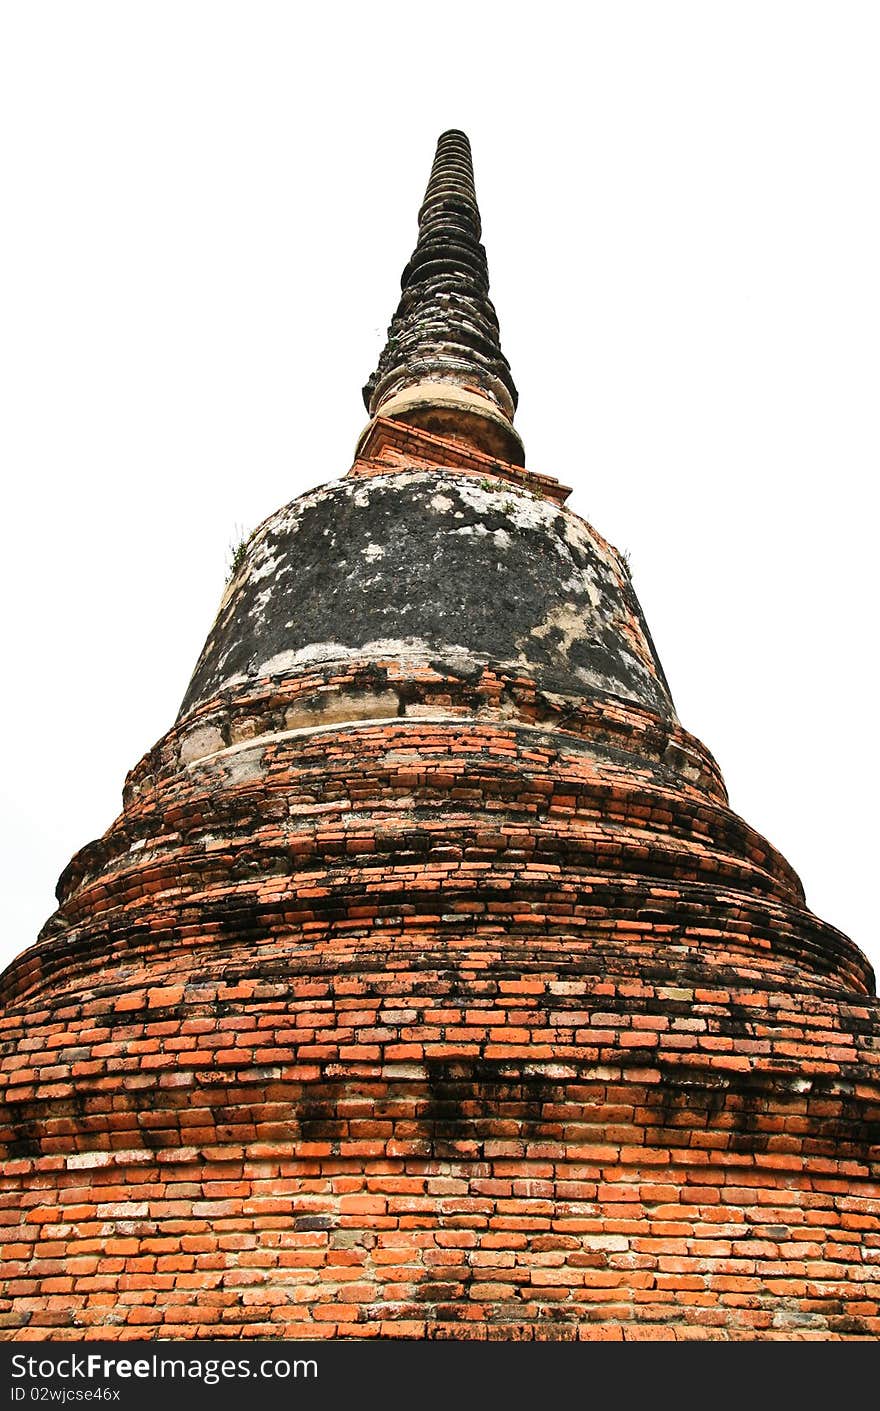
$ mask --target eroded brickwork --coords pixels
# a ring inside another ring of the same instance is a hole
[[[179,767],[172,738],[130,780],[126,812],[107,837],[68,869],[59,917],[8,977],[3,1042],[18,1041],[7,1067],[6,1325],[15,1337],[145,1336],[814,1337],[876,1335],[878,1278],[876,1023],[869,970],[855,948],[804,910],[798,882],[780,856],[727,809],[711,771],[691,782],[659,757],[636,768],[618,718],[614,745],[525,722],[403,718],[266,731],[265,715],[253,714],[261,733]]]

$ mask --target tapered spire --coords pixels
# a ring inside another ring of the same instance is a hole
[[[489,295],[489,277],[474,184],[470,144],[464,133],[451,129],[440,136],[425,198],[419,213],[419,233],[416,248],[401,277],[402,295],[377,367],[363,390],[369,415],[395,418],[467,442],[519,465],[525,461],[522,445],[512,425],[518,395],[508,363],[501,350],[497,316]]]

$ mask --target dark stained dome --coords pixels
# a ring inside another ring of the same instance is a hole
[[[623,559],[591,527],[569,510],[502,482],[442,469],[403,471],[370,479],[349,478],[308,493],[271,516],[251,538],[243,565],[230,585],[183,702],[181,716],[231,686],[266,676],[281,676],[308,666],[367,656],[426,662],[439,659],[453,673],[467,675],[488,665],[529,672],[545,690],[574,696],[613,695],[675,718],[668,690]]]

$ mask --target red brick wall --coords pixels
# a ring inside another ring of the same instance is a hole
[[[0,1319],[7,1337],[269,1336],[684,1337],[875,1337],[880,1329],[877,1010],[870,970],[854,946],[806,912],[797,878],[770,846],[727,809],[716,767],[693,739],[612,702],[565,717],[523,680],[512,717],[500,718],[500,695],[425,673],[407,681],[403,709],[446,711],[446,720],[407,718],[285,732],[284,715],[303,683],[274,683],[200,713],[218,734],[213,754],[180,766],[190,721],[168,736],[130,777],[123,817],[65,873],[61,910],[5,980],[2,1140],[7,1156]],[[388,689],[386,676],[311,680],[322,701]]]

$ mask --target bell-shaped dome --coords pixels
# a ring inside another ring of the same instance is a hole
[[[242,564],[227,592],[185,698],[181,716],[218,693],[259,679],[354,660],[392,658],[415,667],[438,661],[453,674],[472,677],[488,667],[513,675],[529,675],[543,691],[574,697],[613,696],[675,719],[669,693],[623,559],[590,526],[564,507],[495,477],[436,467],[428,471],[415,467],[371,478],[350,477],[304,495],[269,518],[251,538]]]

